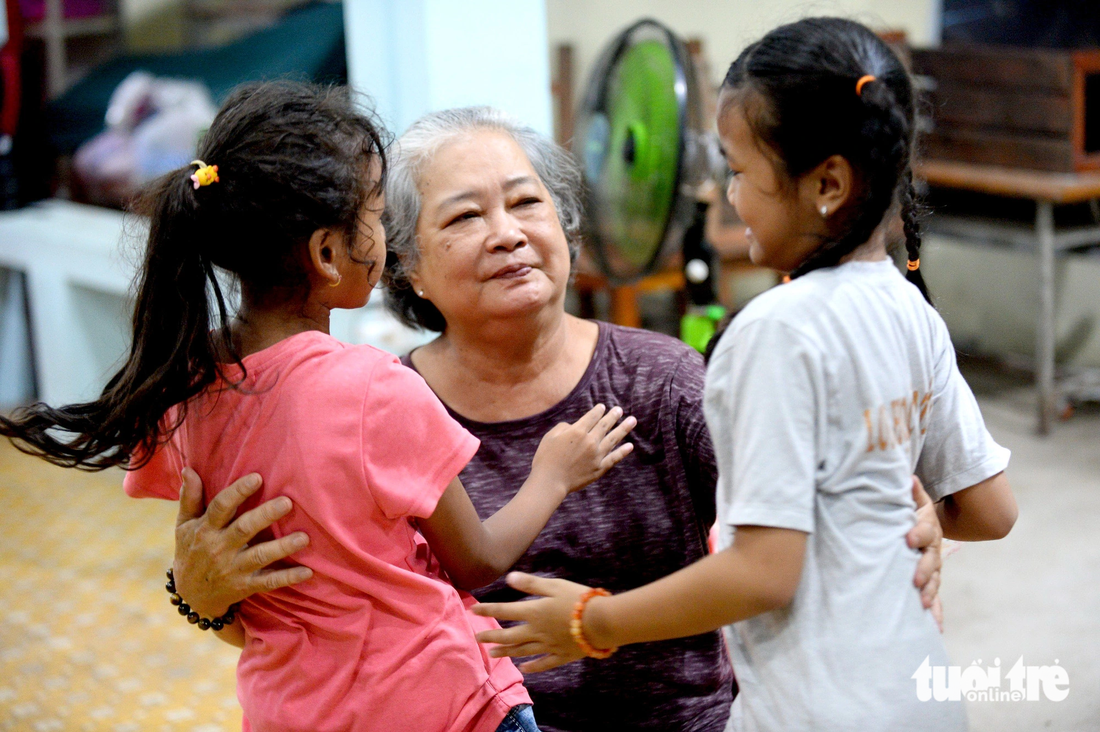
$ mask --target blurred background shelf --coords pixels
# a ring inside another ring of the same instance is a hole
[[[62,34],[67,38],[90,35],[98,35],[118,32],[120,26],[118,18],[113,16],[99,16],[95,17],[67,19],[62,20],[58,28]],[[47,38],[52,31],[50,25],[44,22],[37,22],[28,26],[26,32],[29,37],[36,38]]]
[[[210,0],[185,0],[181,3],[183,39],[188,47],[206,47],[230,42],[246,34],[274,25],[287,11],[304,4],[302,0]]]
[[[22,0],[20,5],[24,18],[27,22],[26,33],[29,42],[42,43],[48,98],[56,98],[91,68],[114,54],[121,42],[122,27],[118,0]]]

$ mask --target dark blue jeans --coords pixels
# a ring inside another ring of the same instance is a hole
[[[496,732],[540,732],[535,720],[531,705],[526,704],[516,706],[511,709],[498,728]]]

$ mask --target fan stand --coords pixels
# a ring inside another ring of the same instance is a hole
[[[595,293],[607,291],[610,298],[610,321],[615,324],[629,327],[642,328],[642,320],[638,302],[638,296],[656,292],[673,292],[680,296],[685,289],[685,279],[680,268],[664,270],[647,276],[630,284],[612,285],[606,276],[593,272],[580,271],[575,275],[573,286],[580,301],[580,316],[584,318],[596,318]]]
[[[677,256],[659,271],[628,284],[612,284],[583,254],[577,265],[572,286],[578,297],[580,317],[592,319],[597,316],[595,298],[598,293],[607,292],[610,302],[608,318],[612,323],[629,327],[643,327],[638,297],[654,293],[671,293],[677,296],[681,312],[687,309],[688,303],[686,296],[687,283],[683,273],[682,258]],[[717,300],[730,308],[733,304],[734,281],[740,277],[768,271],[748,259],[748,247],[743,223],[729,224],[723,222],[719,204],[712,204],[707,210],[706,239],[715,249]],[[774,274],[775,282],[779,283],[779,274]]]

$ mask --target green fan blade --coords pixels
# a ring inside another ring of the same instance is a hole
[[[587,177],[593,189],[594,209],[592,213],[595,232],[604,246],[604,254],[613,270],[639,273],[653,261],[662,245],[676,193],[682,132],[679,101],[676,89],[676,62],[671,49],[666,43],[655,40],[644,40],[628,47],[609,70],[604,112],[593,117],[586,131],[583,154]]]

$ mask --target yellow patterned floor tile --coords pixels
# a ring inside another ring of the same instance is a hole
[[[122,471],[91,474],[57,468],[15,451],[5,440],[0,445],[0,730],[106,732],[182,731],[197,732],[235,732],[241,729],[241,712],[234,693],[237,651],[185,622],[167,601],[164,572],[171,562],[176,504],[157,500],[133,500],[121,492]]]

